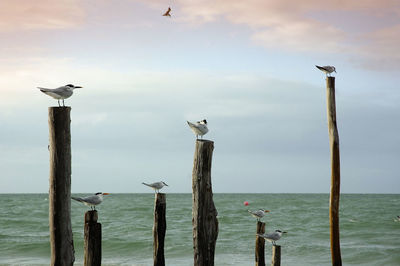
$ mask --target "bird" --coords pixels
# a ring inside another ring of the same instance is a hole
[[[109,193],[105,193],[99,192],[96,194],[81,198],[82,197],[71,197],[72,199],[83,203],[88,206],[90,206],[92,210],[95,210],[95,206],[100,204],[103,200],[103,195],[109,195]]]
[[[288,233],[280,230],[275,230],[275,232],[267,234],[256,234],[260,237],[262,237],[273,244],[275,246],[276,244],[275,240],[276,241],[280,239],[284,233]]]
[[[71,84],[66,84],[68,85],[63,86],[53,89],[38,87],[36,88],[40,89],[40,91],[58,100],[58,104],[61,108],[60,101],[62,98],[63,105],[65,108],[64,99],[68,98],[73,95],[73,90],[79,88],[83,88],[80,86],[75,86]]]
[[[261,221],[259,220],[266,215],[264,214],[270,212],[269,210],[260,209],[255,211],[248,210],[248,211],[253,217],[257,218],[257,221]]]
[[[195,122],[197,123],[192,123],[188,121],[187,122],[190,127],[196,136],[196,140],[200,134],[201,138],[208,132],[207,122],[205,118],[204,120],[200,121]]]
[[[150,187],[154,189],[156,193],[159,193],[159,190],[165,186],[168,186],[165,182],[161,181],[157,182],[156,182],[149,184],[142,182],[142,184],[143,184]]]
[[[333,66],[320,66],[316,65],[317,68],[325,73],[327,77],[329,73],[329,77],[332,72],[333,72],[337,73],[335,67]]]
[[[167,16],[171,17],[170,12],[171,12],[171,8],[169,6],[168,9],[162,16]]]

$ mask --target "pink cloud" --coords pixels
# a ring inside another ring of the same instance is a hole
[[[84,11],[80,6],[78,0],[59,0],[55,1],[49,0],[34,1],[28,0],[2,0],[0,3],[0,31],[30,30],[35,29],[58,29],[75,27],[84,21]]]

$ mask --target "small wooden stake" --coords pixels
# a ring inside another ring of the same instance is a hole
[[[98,218],[98,214],[96,210],[90,210],[85,213],[84,237],[84,266],[97,266],[101,265],[101,259],[102,255],[101,248],[102,235],[101,224],[97,222]]]
[[[154,266],[165,266],[164,249],[164,241],[167,227],[166,222],[166,195],[162,193],[156,193],[155,196],[154,220],[153,233],[153,256]]]
[[[255,250],[255,265],[258,266],[265,266],[265,240],[264,238],[257,235],[256,237]],[[265,232],[265,223],[258,221],[257,222],[257,231],[256,229],[257,234],[264,234]]]
[[[272,260],[271,265],[274,266],[280,266],[281,264],[281,246],[277,245],[273,245],[272,248]]]
[[[328,127],[330,144],[331,170],[331,179],[329,211],[330,221],[330,237],[331,245],[332,265],[337,266],[342,266],[340,247],[339,232],[339,210],[340,188],[340,166],[339,137],[336,120],[335,86],[335,77],[327,77],[326,83],[327,91],[327,105]]]
[[[50,168],[49,187],[49,227],[50,233],[51,265],[73,265],[75,259],[71,223],[71,144],[70,121],[70,107],[49,107],[48,112],[49,136]]]
[[[196,140],[192,178],[192,188],[193,192],[192,196],[193,200],[192,213],[193,234],[194,264],[196,266],[214,266],[215,247],[218,234],[218,228],[217,211],[214,205],[211,180],[211,171],[212,155],[214,147],[214,142],[207,140]]]

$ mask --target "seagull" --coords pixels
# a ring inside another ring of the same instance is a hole
[[[337,73],[335,67],[333,66],[318,66],[316,65],[317,68],[322,71],[328,76],[329,73],[329,77],[332,72],[333,72]]]
[[[96,194],[81,198],[82,197],[70,197],[75,200],[83,203],[88,206],[90,206],[92,210],[94,209],[95,211],[95,206],[100,204],[103,200],[103,195],[109,195],[109,193],[105,193],[100,192],[96,193]]]
[[[187,122],[190,127],[196,136],[197,140],[199,135],[201,136],[201,139],[208,131],[207,122],[205,119],[201,121],[197,121],[196,123],[192,123],[188,121]]]
[[[79,86],[75,86],[71,84],[68,84],[55,89],[41,88],[43,87],[36,87],[42,92],[58,100],[59,107],[61,107],[60,103],[60,99],[62,99],[63,103],[63,105],[65,108],[64,99],[68,98],[73,94],[73,90],[79,88],[83,88]]]
[[[143,184],[150,187],[154,189],[156,193],[159,193],[159,190],[165,186],[168,186],[165,182],[161,181],[159,182],[157,182],[149,184],[143,182],[142,184]]]
[[[283,232],[279,230],[276,230],[275,232],[268,234],[256,234],[260,237],[262,237],[266,239],[267,241],[272,242],[272,243],[275,247],[276,244],[275,241],[279,240],[282,236],[283,233],[287,233],[288,232]]]
[[[255,211],[248,210],[248,211],[253,217],[257,218],[257,221],[261,221],[259,220],[266,215],[264,214],[269,212],[269,210],[260,209]]]
[[[167,16],[171,17],[170,12],[171,12],[171,8],[169,6],[168,9],[162,16]]]

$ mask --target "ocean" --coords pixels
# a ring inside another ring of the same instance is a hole
[[[218,213],[219,233],[216,245],[215,265],[255,265],[254,256],[256,221],[246,210],[263,208],[271,211],[263,219],[266,224],[266,231],[270,232],[279,229],[289,232],[277,242],[281,247],[281,265],[331,265],[329,229],[329,194],[214,194],[214,200]],[[340,232],[341,252],[343,265],[400,265],[400,223],[395,219],[400,213],[400,194],[391,195],[383,194],[342,194],[340,204]],[[112,194],[105,197],[104,202],[98,206],[99,221],[102,225],[102,265],[152,265],[152,237],[154,194]],[[48,194],[0,194],[0,265],[50,265],[50,254],[48,216]],[[192,228],[191,216],[192,200],[191,194],[167,194],[165,253],[166,265],[181,266],[193,265]],[[71,212],[75,254],[75,265],[83,265],[83,231],[84,213],[89,208],[74,200],[71,204]],[[270,266],[272,247],[270,243],[266,242],[265,252],[266,264]],[[244,206],[243,201],[248,201],[250,205]]]

